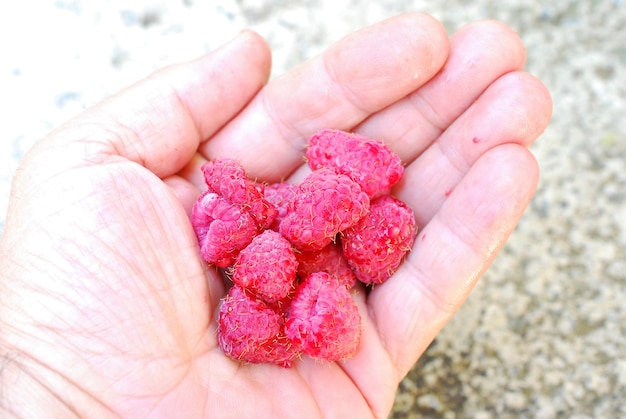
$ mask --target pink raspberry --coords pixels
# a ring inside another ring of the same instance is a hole
[[[316,272],[325,272],[350,289],[356,284],[356,278],[342,252],[341,247],[336,243],[332,243],[320,250],[300,252],[295,255],[298,261],[298,276],[303,279]]]
[[[247,246],[258,232],[256,223],[249,213],[242,208],[227,201],[211,191],[206,191],[193,206],[190,219],[195,231],[200,247],[201,257],[206,261],[223,268],[232,264],[240,250]]]
[[[369,214],[364,217],[355,225],[343,231],[341,240],[344,255],[359,280],[367,284],[379,284],[387,280],[397,269],[405,256],[411,249],[417,230],[416,224],[413,212],[405,203],[390,195],[385,195],[371,202]]]
[[[232,359],[253,363],[272,363],[288,368],[299,353],[285,334],[285,318],[250,293],[235,285],[230,290],[220,306],[218,334],[218,342],[223,352]]]
[[[389,193],[392,186],[402,178],[404,171],[400,158],[383,143],[357,134],[351,134],[343,131],[326,129],[310,137],[306,154],[309,166],[314,170],[322,168],[329,168],[341,174],[347,175],[360,185],[363,190],[371,199]]]
[[[310,137],[307,158],[313,172],[299,185],[280,183],[267,186],[251,181],[238,161],[230,159],[219,159],[205,164],[202,169],[208,189],[193,206],[191,219],[205,260],[222,268],[234,264],[230,273],[234,284],[220,306],[218,332],[218,342],[224,353],[233,359],[253,363],[270,363],[290,367],[300,353],[332,362],[353,356],[358,349],[361,335],[361,317],[350,291],[358,279],[366,284],[381,284],[394,273],[412,246],[417,229],[412,209],[388,193],[404,174],[400,158],[381,142],[337,130],[324,130]]]
[[[299,186],[289,212],[280,225],[279,230],[295,247],[301,250],[319,250],[333,241],[338,232],[354,224],[367,213],[369,206],[369,198],[361,189],[359,185],[345,175],[337,174],[328,169],[321,169],[313,172],[303,180]]]
[[[277,209],[277,215],[270,226],[270,228],[276,231],[279,231],[280,222],[285,218],[294,199],[295,198],[298,187],[297,185],[285,182],[281,182],[267,185],[264,190],[264,198]]]
[[[250,244],[240,252],[233,269],[232,280],[235,284],[252,292],[264,301],[269,303],[273,303],[283,299],[295,288],[295,280],[298,263],[291,244],[277,232],[269,229],[254,238]]]
[[[361,318],[357,306],[346,287],[322,271],[311,275],[299,286],[289,309],[286,324],[286,333],[289,339],[304,353],[312,357],[332,361],[336,361],[353,356],[358,349],[361,333]]]
[[[251,213],[260,229],[265,229],[271,224],[277,213],[276,209],[268,202],[263,197],[263,191],[258,188],[259,185],[249,179],[244,169],[239,162],[233,159],[222,158],[205,163],[201,168],[203,172],[206,183],[211,190],[230,202],[241,206]]]

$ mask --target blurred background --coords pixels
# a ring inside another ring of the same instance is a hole
[[[432,14],[442,22],[451,34],[466,23],[490,17],[504,22],[518,31],[528,50],[527,70],[543,80],[554,97],[554,116],[550,127],[532,148],[543,170],[538,192],[518,229],[455,319],[443,331],[400,386],[391,418],[496,418],[519,417],[546,418],[610,418],[626,416],[626,188],[626,3],[620,0],[476,0],[376,0],[176,0],[166,1],[132,0],[29,0],[1,3],[0,14],[0,232],[4,223],[11,179],[24,152],[48,131],[91,105],[162,66],[195,57],[226,42],[244,28],[253,28],[266,38],[273,51],[274,76],[323,51],[328,45],[355,30],[401,12],[417,10]]]

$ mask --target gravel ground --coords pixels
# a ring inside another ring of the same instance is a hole
[[[47,1],[4,2],[0,8],[0,116],[0,232],[3,224],[11,177],[23,153],[40,137],[81,110],[164,65],[194,57],[225,42],[246,26],[261,32],[273,49],[275,75],[318,53],[346,33],[403,11],[420,10],[438,17],[451,33],[466,23],[485,18],[499,19],[518,30],[528,49],[528,70],[547,83],[555,103],[553,123],[533,149],[543,170],[539,190],[517,231],[458,315],[440,335],[400,386],[392,417],[494,418],[521,417],[546,418],[626,417],[626,356],[626,143],[626,4],[619,0],[572,0],[466,1],[352,0],[262,0],[108,1],[53,0]]]

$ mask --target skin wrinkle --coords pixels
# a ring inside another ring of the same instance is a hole
[[[167,154],[176,154],[182,160],[192,157],[186,154],[187,148],[197,146],[191,133],[201,129],[206,133],[218,132],[214,149],[209,147],[201,149],[231,154],[234,149],[240,150],[237,156],[246,159],[251,169],[251,176],[256,177],[263,173],[283,179],[291,161],[282,161],[292,157],[295,165],[301,164],[300,151],[294,148],[294,143],[287,146],[268,137],[276,127],[275,122],[267,120],[267,111],[263,109],[262,99],[291,126],[283,126],[281,130],[285,138],[303,138],[293,130],[315,129],[337,117],[343,121],[361,120],[359,115],[363,110],[342,102],[333,100],[333,94],[350,95],[335,86],[322,86],[330,81],[319,71],[322,61],[306,64],[299,77],[278,78],[272,81],[274,87],[264,89],[264,97],[252,102],[247,109],[244,105],[259,92],[244,83],[251,78],[258,78],[262,70],[256,61],[269,58],[256,52],[260,43],[247,37],[246,48],[237,47],[232,54],[225,55],[233,59],[229,62],[223,55],[217,62],[217,66],[213,68],[210,59],[203,60],[201,66],[196,63],[186,63],[198,71],[198,80],[178,80],[182,73],[175,75],[179,88],[175,93],[188,102],[184,104],[180,103],[181,98],[170,97],[170,100],[156,100],[147,105],[140,100],[147,88],[154,88],[162,94],[168,89],[156,84],[154,79],[112,99],[104,104],[105,118],[97,112],[88,113],[83,117],[90,121],[99,121],[101,117],[107,123],[119,116],[130,131],[114,126],[108,128],[117,132],[104,134],[105,139],[114,143],[107,150],[130,154],[124,157],[118,157],[120,161],[139,156],[141,163],[149,165],[158,174],[147,176],[136,161],[131,165],[109,166],[124,172],[128,178],[118,178],[118,195],[102,193],[89,203],[87,210],[101,198],[110,209],[102,211],[114,226],[108,231],[103,231],[103,239],[109,243],[109,247],[94,245],[90,251],[105,252],[82,262],[89,268],[97,270],[98,263],[109,261],[108,270],[102,270],[100,274],[108,283],[98,285],[99,278],[95,278],[92,287],[88,281],[81,285],[86,288],[73,290],[81,292],[87,301],[95,301],[96,305],[92,319],[82,329],[97,333],[99,328],[101,335],[92,343],[72,340],[71,345],[77,349],[85,346],[88,352],[108,352],[119,346],[122,353],[110,355],[110,363],[105,359],[100,359],[105,366],[119,363],[120,369],[130,358],[133,363],[125,371],[134,371],[133,376],[110,367],[105,375],[89,374],[85,378],[86,389],[98,394],[97,389],[113,382],[110,392],[103,396],[104,402],[117,403],[114,408],[121,414],[157,414],[157,407],[166,410],[161,412],[164,416],[175,409],[189,408],[186,417],[200,406],[208,414],[219,416],[218,406],[252,414],[254,408],[277,415],[297,412],[301,409],[306,409],[321,416],[323,407],[328,408],[327,415],[343,413],[342,401],[348,398],[351,402],[348,408],[359,417],[379,415],[390,407],[393,400],[393,393],[385,391],[387,387],[398,383],[388,377],[397,378],[418,355],[413,350],[422,348],[443,323],[441,317],[449,314],[426,301],[424,307],[413,287],[400,277],[408,276],[409,270],[401,270],[396,278],[383,286],[376,287],[368,296],[369,310],[363,310],[364,315],[370,310],[377,315],[370,320],[379,322],[367,332],[373,334],[378,330],[383,336],[373,336],[366,349],[370,356],[335,365],[323,366],[304,358],[295,371],[272,370],[262,365],[241,367],[223,357],[216,345],[216,331],[214,323],[207,323],[209,316],[214,322],[219,296],[223,294],[222,284],[217,285],[217,272],[201,268],[194,262],[184,262],[190,260],[197,261],[197,249],[190,244],[194,242],[189,230],[180,235],[180,229],[188,226],[183,209],[169,188],[157,181],[157,177],[169,177],[179,161],[167,159]],[[418,64],[424,57],[411,56],[411,43],[422,43],[435,51],[436,65],[443,65],[437,61],[447,52],[447,38],[442,27],[434,25],[434,20],[411,14],[409,18],[404,18],[365,33],[366,36],[351,38],[351,42],[342,44],[348,58],[351,47],[355,45],[363,47],[356,49],[361,56],[374,59],[385,51],[381,49],[371,55],[365,45],[374,43],[370,49],[387,47],[385,40],[400,42],[388,43],[399,49],[406,47],[407,53],[405,60]],[[410,71],[411,78],[415,72],[408,64],[401,68],[402,62],[395,63],[395,51],[384,55],[390,57],[392,62],[373,62],[377,68],[356,81],[365,87],[360,91],[356,85],[351,86],[350,92],[363,94],[363,105],[387,104],[409,94],[417,82],[390,84],[384,72],[399,74],[403,81],[405,71]],[[432,275],[424,281],[437,282],[448,288],[451,296],[459,288],[464,294],[467,290],[467,275],[474,280],[475,266],[464,266],[466,262],[483,266],[490,261],[477,261],[470,255],[462,254],[453,262],[457,265],[445,267],[441,273],[428,271],[426,266],[419,267]],[[503,40],[490,40],[482,45],[485,59],[493,63],[503,61],[508,65],[517,58],[516,45],[502,57],[489,49],[495,44],[514,44],[509,36]],[[224,78],[232,82],[227,85],[239,87],[233,89],[232,109],[226,109],[206,94],[214,82],[219,86],[224,85]],[[500,167],[482,171],[483,179],[477,187],[477,200],[483,200],[488,204],[493,199],[488,190],[493,181],[498,181]],[[125,288],[130,295],[121,300],[114,295],[109,295],[110,306],[108,310],[101,308],[108,297],[96,289],[100,287]],[[503,65],[480,74],[466,73],[481,85],[493,82]],[[74,379],[82,378],[71,366],[71,358],[54,361],[54,365]],[[444,108],[456,110],[471,98],[470,91],[462,91]],[[429,245],[436,244],[444,255],[455,253],[454,243],[443,243],[444,240],[429,236]],[[396,192],[408,191],[422,183],[418,175],[421,170],[411,172],[413,181],[405,182]],[[531,193],[530,188],[526,191],[528,172],[518,176],[521,187],[511,192],[514,196]],[[40,154],[36,162],[42,166],[37,168],[38,176],[45,178],[45,168],[57,169],[62,162],[57,162],[57,167],[45,165],[46,155]],[[9,226],[5,232],[16,233],[27,223],[13,214],[13,227]],[[114,331],[116,323],[123,334],[123,339],[132,340],[129,345],[115,337],[107,338],[106,331]],[[410,309],[405,313],[392,310],[385,303],[394,299]],[[499,235],[515,221],[516,213],[508,216],[502,225],[495,225]],[[84,274],[79,268],[75,269],[61,256],[61,265],[68,264],[68,276],[72,277]],[[99,136],[88,130],[74,131],[66,126],[70,133],[68,143],[80,137],[79,133]],[[293,93],[298,87],[303,94],[294,100],[281,100],[281,95]],[[315,92],[328,91],[330,95],[313,104],[312,109],[305,105],[316,100]],[[463,188],[457,188],[448,199],[437,203],[436,210],[442,205],[448,205]],[[99,316],[108,316],[109,326],[95,327]],[[34,242],[42,236],[33,231],[23,231],[27,238]],[[163,348],[176,348],[172,351],[183,356],[163,357]],[[172,134],[190,134],[179,139],[179,145],[172,148]],[[404,331],[405,324],[420,321],[419,329]],[[185,316],[167,323],[161,320],[161,315]],[[416,137],[415,141],[405,146],[409,152],[418,148],[420,139]],[[151,228],[140,236],[127,235],[124,226],[138,234],[142,229]],[[510,155],[510,162],[523,157],[521,149]],[[386,363],[392,356],[395,363],[391,371],[379,363]],[[79,158],[82,145],[72,150],[71,159]],[[322,114],[322,118],[307,118],[308,110]],[[76,207],[76,218],[84,217],[85,208]],[[430,88],[436,100],[442,100],[443,93]],[[458,54],[470,53],[472,49],[456,47]],[[149,268],[126,266],[130,263],[149,264]],[[211,76],[219,71],[226,76],[216,81]],[[173,374],[168,374],[168,360],[175,367]],[[109,276],[119,266],[121,270],[119,277]],[[166,394],[164,388],[175,389],[166,397],[153,398]],[[248,405],[240,403],[240,394],[245,394]],[[128,193],[141,193],[133,200],[128,200]],[[424,70],[420,70],[420,83],[427,78]],[[129,187],[130,180],[137,181],[137,190]],[[14,211],[29,209],[14,203]],[[105,200],[112,197],[122,201],[112,204]],[[272,167],[263,168],[265,161],[262,156],[269,160]],[[54,181],[62,182],[71,178],[69,174]],[[353,70],[346,62],[345,77]],[[407,32],[416,30],[415,37],[407,38]],[[432,68],[433,63],[423,62],[424,69]],[[168,121],[176,125],[176,130],[164,125]],[[171,281],[170,295],[164,295],[168,290],[166,281]],[[17,277],[24,271],[13,270],[11,275]],[[133,390],[137,390],[138,398],[131,401]],[[154,111],[156,106],[161,107],[156,114],[141,114]],[[420,319],[405,318],[416,312]],[[62,150],[58,146],[55,150],[55,156],[61,155]],[[430,264],[432,260],[421,258],[420,263]],[[192,319],[199,313],[206,318],[199,320]],[[152,402],[158,399],[158,404],[143,404],[148,399]],[[383,44],[375,44],[382,39],[378,31],[383,31]],[[251,55],[252,59],[236,58],[242,55]],[[115,161],[115,157],[108,155],[106,162]],[[155,246],[144,252],[144,246],[153,244]],[[99,340],[110,341],[113,346],[107,346]],[[84,192],[79,181],[78,196]],[[180,194],[188,194],[181,188],[175,188]],[[411,256],[416,262],[419,254],[414,252]],[[221,389],[221,396],[215,396],[215,389]],[[365,412],[368,406],[379,412]],[[38,152],[43,153],[44,144],[38,146]],[[448,186],[444,180],[435,187]],[[141,203],[145,200],[151,200],[149,207]],[[531,86],[532,91],[525,93],[530,96],[537,89]],[[208,292],[212,298],[208,303],[205,298]],[[190,183],[189,196],[193,195],[193,187]],[[167,76],[160,74],[159,79],[168,80]],[[127,148],[120,142],[132,142]],[[97,218],[99,214],[92,210],[90,214]],[[145,147],[140,146],[137,141],[145,141]],[[86,235],[83,239],[87,243],[92,243]],[[481,32],[480,26],[475,26],[477,34]],[[289,108],[300,103],[300,109]],[[531,106],[527,103],[519,103],[521,107]],[[202,146],[214,143],[212,138]],[[76,311],[90,309],[85,305]],[[379,123],[379,128],[385,128],[387,124]],[[38,210],[42,213],[50,211],[46,208]],[[186,326],[175,331],[171,327]],[[188,363],[184,355],[190,351]],[[111,217],[109,210],[115,211],[115,216]],[[389,85],[378,88],[384,81]],[[28,184],[25,176],[20,182]],[[148,300],[140,305],[143,296]],[[422,218],[429,221],[433,215]],[[142,366],[152,369],[144,372]],[[151,325],[153,319],[160,323]],[[86,173],[75,171],[73,175]],[[262,385],[270,381],[272,386]],[[533,167],[528,166],[531,176]],[[98,127],[97,123],[87,128]],[[433,153],[438,160],[443,158]],[[471,32],[467,32],[467,37],[471,38]],[[55,146],[63,142],[56,140]],[[222,127],[228,121],[227,129]],[[443,291],[440,296],[447,298]],[[205,116],[215,116],[217,120]],[[441,164],[446,170],[446,162]],[[73,323],[65,317],[65,322]],[[159,127],[165,128],[157,133]],[[67,214],[66,219],[74,216]],[[467,248],[460,246],[466,253]],[[485,67],[492,65],[485,62]],[[281,105],[288,109],[281,110]],[[207,278],[198,277],[206,274]],[[476,115],[480,118],[486,115]],[[187,263],[185,267],[178,266]]]
[[[128,202],[128,200],[126,199],[119,199],[116,201],[121,202]],[[78,259],[74,258],[73,257],[74,261],[80,263],[80,256]],[[133,266],[132,262],[128,262],[128,266]],[[169,305],[167,304],[161,304],[165,307],[169,307]],[[136,274],[139,275],[142,273],[138,271],[137,270]],[[98,298],[99,294],[94,294],[94,296]],[[106,246],[106,242],[105,242],[100,243]],[[62,251],[62,253],[68,254],[67,253],[67,252]],[[116,253],[117,253],[115,249],[112,250]],[[154,294],[154,290],[150,292]],[[124,257],[123,255],[122,253],[122,257]],[[175,327],[172,329],[176,329]],[[116,267],[119,268],[119,267],[120,266]],[[168,287],[169,289],[169,284]]]
[[[68,329],[64,329],[63,333],[65,334],[72,331],[73,327],[68,324],[68,326],[71,326]],[[81,335],[83,334],[84,330],[80,329],[81,330],[76,330],[75,333],[80,336]],[[100,294],[93,294],[95,297],[99,299]],[[45,334],[43,334],[40,336],[45,336]],[[59,318],[60,321],[63,318]],[[57,298],[55,297],[54,297],[52,298]],[[122,320],[121,318],[120,321]],[[87,331],[89,330],[88,328]]]
[[[482,255],[488,253],[490,248],[489,244],[483,240],[485,238],[480,233],[462,218],[459,217],[455,218],[446,218],[447,222],[441,222],[440,226],[446,230],[447,230],[450,236],[454,236],[458,241],[468,249],[468,253],[473,254],[478,254]],[[469,213],[468,218],[487,218],[480,215],[470,214]],[[480,225],[481,231],[485,226]],[[436,216],[438,222],[440,221],[438,216]],[[465,253],[464,251],[460,251],[460,253]],[[492,238],[489,242],[493,242]]]
[[[129,126],[119,121],[111,123],[112,129],[108,130],[116,140],[109,140],[107,148],[111,147],[111,151],[103,150],[99,153],[107,155],[115,159],[121,156],[131,156],[129,160],[138,163],[141,167],[146,167],[146,162],[144,154],[139,146],[142,142],[138,140],[142,138],[139,133]],[[120,144],[124,148],[120,150]]]
[[[188,90],[190,86],[200,87],[202,98],[211,98],[210,102],[221,105],[217,110],[227,115],[219,115],[219,120],[224,119],[223,124],[232,118],[231,104],[225,99],[240,96],[240,90],[244,90],[241,85],[249,82],[254,86],[245,86],[250,93],[246,95],[246,104],[262,86],[267,82],[270,71],[271,56],[267,44],[254,32],[244,29],[244,36],[249,38],[250,43],[244,47],[251,50],[243,52],[248,60],[253,59],[257,62],[248,63],[240,68],[245,69],[247,77],[238,83],[231,80],[231,74],[221,70],[228,65],[227,59],[232,58],[228,47],[241,40],[232,41],[214,52],[212,65],[207,65],[205,56],[188,63],[194,65],[192,70],[178,66],[171,66],[162,71],[157,72],[153,78],[165,80],[173,89],[175,94],[178,95],[195,127],[195,131],[200,142],[205,142],[220,128],[212,126],[211,119],[202,114],[195,114],[194,109],[202,107],[193,99],[198,99],[196,95]],[[249,68],[258,68],[264,71],[248,73]],[[204,80],[216,80],[208,87]],[[225,106],[229,111],[224,112]],[[232,103],[237,107],[237,102]],[[208,126],[202,126],[204,122]]]
[[[427,283],[432,283],[432,281],[423,281],[419,279],[427,277],[424,271],[419,267],[412,264],[405,263],[400,269],[414,272],[407,277],[411,280],[405,283],[420,296],[419,300],[423,301],[424,297],[430,304],[429,312],[438,313],[438,321],[429,327],[436,327],[445,323],[445,319],[451,317],[454,313],[454,306],[443,300]],[[391,359],[397,367],[397,373],[399,377],[403,377],[412,364],[404,365],[400,361],[409,357],[405,352],[415,349],[403,341],[395,341],[391,347],[387,344],[390,340],[385,332],[381,330],[380,334],[383,345],[387,350]],[[415,340],[415,335],[423,334],[423,320],[429,316],[425,311],[425,304],[421,303],[417,306],[406,308],[412,314],[406,317],[411,321],[406,325],[407,334],[403,337],[407,341]],[[402,310],[406,305],[406,290],[404,294],[394,294],[394,298],[385,305],[388,307],[395,307],[396,310]],[[424,342],[422,350],[426,348],[429,342]],[[399,300],[396,304],[395,300]]]
[[[179,156],[187,153],[172,154],[170,150],[180,137],[184,136],[188,138],[190,130],[196,141],[188,141],[189,154],[196,148],[200,140],[195,121],[190,115],[185,102],[179,100],[178,91],[169,84],[167,77],[154,77],[156,94],[149,91],[141,99],[141,103],[136,104],[138,97],[132,97],[128,104],[132,108],[143,106],[147,103],[151,103],[150,110],[157,116],[161,113],[160,109],[166,107],[176,111],[176,124],[170,124],[166,126],[161,126],[151,123],[138,123],[132,119],[122,118],[118,115],[107,112],[107,108],[103,107],[102,112],[112,121],[111,125],[117,128],[117,136],[121,141],[116,142],[123,145],[124,150],[118,150],[120,156],[124,156],[154,172],[159,176],[163,176],[169,173],[160,173],[159,168],[166,166],[161,162],[168,162],[167,166],[171,165],[169,160],[173,156]],[[162,141],[161,161],[157,160],[152,161],[148,156],[152,151],[146,147],[144,143],[150,143],[152,138],[159,136],[163,130],[168,132],[168,141]],[[178,162],[172,170],[172,174],[182,167],[186,159],[180,157]],[[163,115],[156,120],[166,120],[169,115]]]
[[[307,136],[298,129],[296,125],[288,122],[285,118],[282,118],[273,105],[270,97],[268,97],[267,90],[262,89],[259,95],[261,102],[261,106],[264,111],[265,115],[267,115],[272,123],[271,124],[278,133],[279,134],[275,137],[281,140],[281,144],[288,146],[293,151],[293,155],[302,154],[305,146],[304,140]],[[296,133],[290,136],[286,134],[287,132]],[[292,168],[291,171],[296,170]]]
[[[71,170],[65,170],[51,175],[39,181],[34,182],[33,186],[29,188],[24,188],[18,201],[28,203],[30,196],[43,196],[42,201],[52,204],[59,204],[58,195],[50,197],[47,191],[47,184],[55,182],[58,178],[67,174]],[[82,200],[82,198],[78,198],[69,202],[62,202],[63,206],[59,208],[53,208],[49,209],[38,204],[32,216],[26,220],[25,225],[20,229],[24,231],[36,230],[41,229],[47,235],[46,229],[41,227],[46,219],[53,215],[57,215],[70,206]],[[10,248],[22,248],[19,238],[16,243],[7,246]],[[8,234],[2,238],[3,244],[10,239],[5,237],[10,237]],[[19,186],[21,179],[16,178],[15,184]],[[13,212],[11,204],[9,208],[9,213]],[[25,172],[22,176],[28,176]],[[41,214],[42,210],[45,213]],[[13,188],[16,190],[19,188]]]
[[[468,232],[467,236],[462,235],[457,233],[458,230],[453,230],[450,225],[441,224],[443,228],[448,230],[450,234],[454,236],[469,250],[461,253],[468,253],[476,256],[475,259],[485,260],[482,256],[489,257],[494,253],[491,252],[479,243],[475,243],[471,240],[477,238],[475,232],[466,227],[461,229]],[[469,288],[474,285],[478,276],[476,272],[483,272],[486,262],[482,262],[481,264],[476,265],[472,271],[465,274],[464,287],[460,287],[456,294],[451,298],[449,304],[451,309],[446,311],[451,314],[458,310],[464,299],[463,297],[469,292]],[[428,288],[433,289],[429,285]]]
[[[172,284],[168,282],[164,282],[160,284],[163,287],[159,287],[151,281],[146,281],[143,285],[147,285],[147,289],[141,293],[157,299],[156,304],[150,306],[154,313],[152,317],[156,319],[161,318],[168,319],[167,325],[167,329],[173,334],[172,338],[177,342],[182,343],[189,342],[185,338],[184,333],[173,303],[173,296],[166,292],[172,289]],[[187,347],[183,352],[177,355],[179,357],[184,357],[188,358],[191,352],[191,348]],[[146,274],[141,271],[137,271],[138,277],[142,277]],[[163,341],[163,346],[170,346],[170,345]],[[164,299],[164,294],[168,299]],[[180,346],[174,346],[175,349]],[[130,284],[134,284],[133,280]]]
[[[443,141],[441,141],[441,136],[431,145],[435,146],[440,155],[444,157],[448,167],[452,168],[456,172],[454,178],[458,181],[454,183],[456,184],[464,176],[471,167],[465,159],[463,154],[458,152],[458,150],[454,148],[449,146]]]
[[[54,374],[53,382],[59,379],[64,383],[70,385],[72,390],[76,390],[78,392],[72,392],[73,397],[82,395],[86,397],[91,401],[96,403],[97,406],[106,411],[112,413],[112,410],[102,400],[74,381],[70,379],[51,365],[22,350],[18,353],[22,357],[33,362],[35,367],[41,367]],[[71,397],[64,397],[54,390],[54,386],[48,380],[40,379],[42,375],[32,371],[24,362],[17,362],[15,357],[14,364],[19,366],[20,372],[26,375],[35,382],[43,389],[47,390],[50,395],[77,417],[82,417],[77,408],[71,400]],[[68,390],[65,385],[63,390]]]
[[[418,266],[412,263],[404,264],[403,265],[402,269],[409,269],[412,273],[408,276],[411,280],[407,282],[415,289],[417,290],[419,294],[426,297],[433,305],[436,309],[436,311],[441,311],[447,316],[451,316],[454,312],[455,308],[455,304],[445,299],[437,292],[432,287],[433,282],[431,277],[423,270],[422,265]],[[414,329],[411,330],[419,329],[417,327]]]
[[[196,143],[194,147],[189,147],[190,149],[188,153],[181,153],[175,145],[173,147],[173,152],[169,155],[163,154],[162,160],[169,160],[172,155],[177,156],[182,155],[193,154],[197,148],[197,147],[204,139],[202,138],[201,129],[196,119],[191,116],[192,112],[190,107],[183,95],[181,95],[174,85],[168,83],[169,89],[169,93],[173,99],[174,102],[179,105],[174,108],[179,108],[183,110],[182,114],[186,117],[183,125],[192,127],[193,136],[196,138]],[[176,172],[183,168],[186,163],[185,159],[180,159],[181,161],[176,168],[172,169],[172,172]],[[183,136],[183,129],[177,130],[178,137]],[[159,167],[163,165],[161,162],[156,162],[155,166]],[[169,82],[169,78],[164,78],[165,83]],[[140,142],[140,137],[136,139]],[[176,140],[173,144],[178,144]],[[220,97],[224,95],[218,94]]]
[[[185,267],[185,263],[178,263],[165,260],[164,262],[167,270],[173,272],[167,277],[172,278],[173,282],[168,282],[168,288],[175,284],[179,284],[180,282],[178,278],[187,278],[188,281],[193,278],[189,278],[189,273],[184,269],[181,271],[180,267]],[[158,214],[163,213],[165,209],[160,205],[162,201],[158,201],[159,207],[153,209],[153,213]],[[171,301],[164,305],[167,307],[175,307],[174,298],[178,295],[171,295],[170,297]],[[189,244],[189,250],[195,252],[197,246],[190,244],[195,242],[195,236]],[[195,296],[187,293],[191,292],[191,289],[187,287],[183,287],[183,293],[191,297]],[[183,224],[187,222],[184,214],[180,214],[180,220]],[[197,280],[205,281],[204,276],[199,276]],[[154,260],[160,260],[161,256],[156,254]],[[157,221],[161,221],[161,220],[157,215]],[[202,270],[199,275],[205,273]],[[159,292],[159,296],[163,293]],[[151,239],[156,241],[156,238]],[[179,287],[175,288],[179,290]]]
[[[355,297],[363,323],[362,325],[364,329],[362,333],[361,345],[364,345],[364,340],[369,338],[375,340],[385,355],[385,364],[389,364],[387,370],[393,374],[393,378],[390,382],[399,383],[400,379],[398,373],[391,360],[391,356],[380,337],[380,331],[377,326],[375,319],[370,313],[371,307],[366,304],[365,286],[358,282],[355,286],[356,293]],[[356,387],[360,389],[370,409],[374,412],[373,416],[382,418],[386,416],[386,412],[390,406],[386,407],[380,402],[376,403],[373,396],[381,397],[381,391],[369,391],[362,385],[355,378],[351,371],[345,367],[346,363],[353,362],[349,359],[339,365],[342,369],[350,378]],[[396,387],[388,387],[389,392],[395,394]],[[368,331],[377,331],[374,335],[370,337]],[[363,356],[362,349],[356,355],[356,357]],[[376,405],[382,406],[377,410]],[[367,395],[371,395],[368,399]],[[382,364],[379,361],[378,365]]]
[[[167,394],[172,392],[186,382],[187,379],[192,369],[191,364],[185,361],[180,363],[169,363],[173,369],[178,369],[178,367],[184,367],[184,371],[180,372],[180,379],[174,382],[168,387],[164,387],[161,391],[138,397],[132,394],[132,398],[136,397],[143,401],[148,400],[148,401],[156,399],[154,402],[150,402],[154,405],[149,412],[154,410],[167,396]],[[118,381],[122,381],[127,377],[133,376],[136,372],[145,370],[151,362],[159,361],[160,359],[156,358],[145,362],[145,365],[137,365],[134,370],[126,371],[123,376],[118,377]],[[125,396],[131,397],[131,395],[122,394]],[[165,359],[169,361],[169,356]],[[112,386],[118,383],[113,383]]]
[[[307,359],[306,363],[300,363],[296,364],[296,368],[300,371],[300,378],[306,382],[310,382],[312,380],[307,376],[309,376],[309,372],[312,363],[319,362],[311,359]],[[324,416],[322,413],[321,406],[323,406],[325,399],[321,399],[315,392],[309,391],[311,398],[315,400],[316,414],[315,418],[323,418]],[[342,365],[333,363],[333,364],[328,366],[330,367],[343,369]],[[352,380],[351,376],[347,375],[349,379]],[[309,413],[314,413],[312,412],[306,412]]]
[[[155,288],[151,288],[148,292],[148,293],[160,296],[165,291],[170,288],[170,284],[168,282],[168,286],[164,289],[160,290],[158,290]],[[163,301],[160,305],[162,307],[166,307],[170,312],[170,307],[172,306],[171,301],[168,303]],[[177,330],[177,327],[170,327],[171,330]],[[142,273],[137,271],[136,275],[141,275]],[[122,202],[126,202],[125,198],[120,200]],[[183,339],[179,339],[179,341],[183,342],[185,340]]]
[[[177,382],[173,383],[172,388],[165,389],[159,400],[155,403],[153,408],[148,411],[147,417],[152,416],[152,413],[158,410],[159,406],[164,403],[166,403],[167,395],[166,393],[173,393],[177,389],[185,384],[193,372],[192,364],[187,364],[187,370],[185,374],[181,375],[181,379]],[[208,396],[206,399],[205,406],[208,402]],[[184,389],[180,391],[184,393]]]
[[[337,88],[341,93],[341,97],[347,100],[348,104],[358,111],[359,120],[361,120],[377,109],[369,109],[361,102],[363,102],[359,97],[357,90],[351,88],[352,83],[346,83],[341,80],[337,74],[341,74],[335,68],[334,60],[330,60],[331,54],[323,54],[321,57],[321,66],[329,82],[328,84]]]
[[[435,131],[435,134],[431,138],[437,138],[448,128],[449,124],[445,122],[445,118],[441,115],[439,110],[438,110],[420,88],[407,96],[407,100],[413,110],[421,116],[429,126],[423,131]],[[442,75],[445,70],[441,70],[434,78],[442,77]],[[406,124],[405,131],[410,132],[411,128],[410,124]]]

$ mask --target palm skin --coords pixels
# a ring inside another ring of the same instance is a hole
[[[551,114],[550,96],[539,81],[523,71],[524,49],[515,33],[495,22],[472,23],[449,39],[440,24],[427,15],[404,14],[348,36],[320,56],[267,83],[270,61],[268,48],[258,36],[247,31],[226,46],[192,62],[168,68],[91,109],[51,133],[28,153],[16,174],[0,254],[2,258],[0,301],[3,394],[0,403],[6,414],[42,416],[139,417],[385,417],[391,409],[398,383],[462,303],[514,228],[537,187],[538,168],[527,148],[545,129]],[[225,357],[217,347],[215,314],[224,290],[219,274],[201,261],[187,214],[203,187],[199,166],[207,159],[228,156],[239,159],[252,177],[269,182],[301,174],[303,147],[309,134],[326,127],[350,130],[387,141],[407,165],[405,179],[393,192],[414,208],[420,232],[409,258],[389,281],[366,294],[361,288],[354,293],[364,322],[361,347],[356,357],[333,364],[302,358],[290,370],[271,365],[242,365]]]

